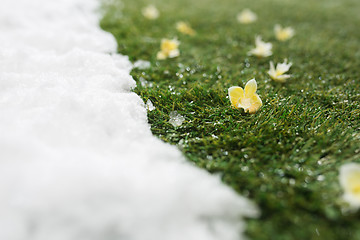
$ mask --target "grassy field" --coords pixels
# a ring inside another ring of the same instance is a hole
[[[247,236],[252,240],[329,239],[360,240],[360,212],[354,213],[347,212],[338,180],[338,169],[343,163],[360,161],[360,1],[356,0],[277,0],[271,1],[217,0],[152,0],[161,13],[157,20],[148,20],[142,16],[141,10],[149,1],[122,0],[122,4],[116,0],[104,7],[105,11],[101,24],[102,28],[112,33],[117,39],[120,53],[128,55],[132,61],[143,59],[151,62],[151,67],[145,70],[133,69],[132,74],[139,86],[133,90],[146,101],[150,99],[157,109],[148,113],[152,132],[162,140],[179,146],[188,160],[212,173],[221,174],[223,181],[241,194],[255,201],[261,209],[261,218],[248,220]],[[262,108],[252,116],[231,107],[226,91],[230,86],[242,86],[252,78],[257,78],[258,92],[263,102]],[[266,73],[269,68],[269,61],[281,62],[286,58],[294,64],[290,70],[291,78],[284,84],[273,82]],[[159,61],[156,58],[161,39],[177,37],[180,41],[180,57]],[[273,56],[261,59],[246,54],[254,45],[255,35],[261,35],[264,40],[273,42]],[[273,29],[276,23],[295,28],[296,36],[285,43],[275,40]],[[249,8],[258,14],[258,21],[248,25],[238,24],[236,14],[245,8]],[[197,32],[196,36],[186,36],[176,31],[175,24],[179,20],[188,21]],[[179,127],[173,127],[169,122],[169,113],[175,109],[187,120]],[[145,86],[140,85],[140,81],[149,83]]]

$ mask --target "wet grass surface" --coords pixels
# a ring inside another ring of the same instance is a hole
[[[134,69],[132,74],[138,85],[134,91],[146,101],[150,99],[156,108],[148,114],[152,132],[164,141],[177,145],[189,160],[212,173],[220,173],[223,181],[241,194],[256,202],[262,213],[261,218],[248,220],[247,236],[255,240],[275,239],[279,240],[302,239],[360,239],[360,212],[352,213],[345,211],[346,205],[341,199],[341,191],[338,181],[338,169],[344,162],[360,162],[360,33],[357,26],[360,21],[360,2],[356,0],[308,0],[300,1],[280,0],[272,1],[160,0],[152,1],[160,11],[160,17],[154,21],[142,17],[141,10],[149,1],[122,0],[122,3],[114,1],[106,5],[101,26],[117,38],[120,53],[128,55],[132,61],[140,59],[150,61],[152,66],[146,70]],[[250,78],[256,78],[258,85],[257,92],[263,101],[263,107],[253,116],[231,107],[226,90],[232,86],[243,86]],[[269,61],[281,62],[286,58],[294,64],[289,73],[293,76],[284,85],[271,81],[266,72],[269,68]],[[179,57],[161,61],[155,60],[161,39],[177,37],[181,41]],[[264,40],[273,42],[273,56],[263,59],[247,56],[247,52],[254,46],[255,35],[261,35]],[[273,28],[276,23],[295,28],[296,36],[285,43],[275,40]],[[245,8],[249,8],[258,14],[258,21],[248,25],[241,25],[236,20],[236,14]],[[194,36],[185,36],[175,30],[176,21],[187,21],[198,33]],[[175,110],[186,118],[181,127],[173,127],[169,122],[169,113]]]

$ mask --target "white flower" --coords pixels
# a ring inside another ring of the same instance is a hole
[[[288,71],[292,65],[292,63],[287,63],[287,59],[285,59],[283,63],[278,63],[275,69],[274,64],[271,60],[270,63],[270,68],[268,72],[267,72],[274,81],[283,82],[287,81],[285,80],[291,77],[291,75],[287,74],[283,74]]]
[[[161,44],[161,49],[157,54],[157,58],[158,60],[162,60],[168,58],[172,58],[176,57],[180,55],[180,51],[179,51],[178,47],[180,43],[177,39],[171,39],[173,40],[167,39],[162,39]]]
[[[344,191],[343,199],[350,204],[350,205],[353,209],[357,209],[360,208],[360,164],[356,163],[347,163],[343,165],[342,165],[340,169],[340,174],[339,176],[340,184]]]
[[[157,8],[153,5],[148,5],[148,6],[142,9],[142,12],[143,16],[149,19],[153,20],[158,18],[159,16],[159,12]]]
[[[248,113],[252,114],[259,110],[262,105],[262,102],[260,98],[256,92],[257,88],[257,84],[255,79],[250,79],[246,84],[244,89],[240,87],[236,86],[231,87],[228,89],[228,93],[230,101],[232,106],[238,109],[243,108],[245,112],[250,112]]]
[[[257,15],[249,9],[245,9],[237,15],[237,18],[238,22],[242,23],[243,24],[248,24],[253,22],[257,20]]]
[[[293,28],[289,27],[282,28],[281,25],[277,24],[276,26],[275,24],[274,30],[276,38],[280,41],[285,41],[291,38],[295,35],[295,32]]]
[[[258,57],[267,57],[272,55],[272,44],[270,43],[263,42],[260,36],[257,36],[255,40],[255,43],[256,47],[248,52],[249,55],[254,55]]]

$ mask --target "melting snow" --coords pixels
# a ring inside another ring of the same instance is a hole
[[[171,111],[169,115],[170,117],[169,121],[174,127],[178,127],[182,125],[182,124],[185,120],[185,118],[176,111]]]
[[[114,37],[98,28],[98,16],[93,12],[99,3],[94,0],[3,0],[0,10],[0,207],[0,239],[13,240],[145,240],[175,240],[179,239],[196,240],[237,240],[245,225],[238,217],[256,215],[256,206],[221,183],[220,179],[187,163],[177,148],[164,143],[151,135],[146,117],[146,109],[140,98],[129,90],[136,85],[130,75],[131,65],[126,56],[111,54],[117,50]]]
[[[138,69],[142,70],[150,68],[151,65],[149,61],[142,60],[138,60],[134,63],[133,67],[134,65],[134,68],[138,68]]]
[[[146,109],[150,111],[151,111],[155,110],[155,106],[154,105],[150,99],[149,98],[146,102]]]
[[[155,109],[155,107],[149,98],[146,103],[146,108],[150,111],[156,110]]]

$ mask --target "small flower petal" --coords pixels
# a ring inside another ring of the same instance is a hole
[[[249,113],[252,114],[259,110],[262,105],[262,101],[258,95],[258,94],[255,93],[251,99],[251,107],[249,109]]]
[[[270,63],[270,70],[268,71],[275,72],[275,69],[274,64],[271,60]]]
[[[255,80],[256,79],[252,79],[250,80],[249,80],[245,86],[245,97],[247,98],[251,98],[255,93],[257,89],[257,84]]]
[[[157,53],[157,58],[158,60],[162,60],[166,59],[166,54],[164,52],[160,51]]]
[[[179,49],[175,49],[171,51],[170,50],[168,57],[171,58],[172,58],[176,57],[180,55],[180,53]]]
[[[274,81],[282,82],[282,83],[286,82],[287,79],[291,77],[291,75],[285,74],[278,76],[274,79],[277,79]]]
[[[292,65],[292,63],[287,64],[287,59],[285,59],[283,63],[278,63],[276,69],[278,75],[281,75],[286,72],[289,71],[289,70]]]
[[[237,108],[238,107],[238,103],[245,97],[244,92],[244,90],[240,87],[236,86],[228,88],[228,92],[229,98],[232,106]]]

